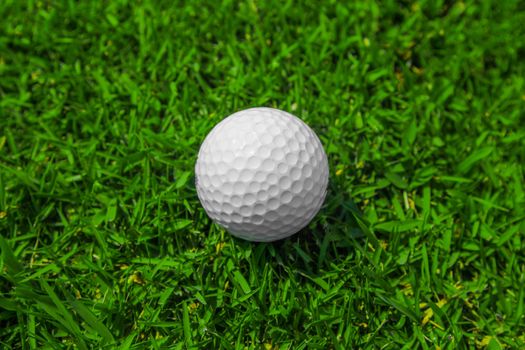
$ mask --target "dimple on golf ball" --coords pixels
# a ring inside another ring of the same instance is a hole
[[[327,158],[321,142],[313,130],[300,119],[289,113],[274,108],[252,108],[234,113],[217,124],[207,136],[201,146],[195,168],[197,194],[209,217],[236,237],[251,241],[268,242],[285,238],[294,234],[306,226],[318,212],[326,196],[329,172]]]

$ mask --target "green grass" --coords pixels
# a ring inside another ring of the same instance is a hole
[[[525,7],[523,1],[370,1],[346,2],[216,1],[30,1],[2,0],[0,6],[0,348],[12,349],[168,349],[251,349],[525,349]],[[196,196],[192,173],[198,148],[207,132],[226,115],[250,106],[273,106],[299,115],[319,134],[328,154],[332,174],[326,205],[307,229],[289,239],[271,244],[256,244],[234,239],[208,219]]]

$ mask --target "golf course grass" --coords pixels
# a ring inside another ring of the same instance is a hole
[[[525,349],[525,3],[521,1],[252,1],[86,1],[0,0],[0,349]],[[299,116],[319,135],[330,161],[330,183],[325,205],[307,228],[288,239],[268,244],[238,240],[210,221],[196,197],[194,167],[199,146],[213,126],[235,111],[256,106],[276,107]]]

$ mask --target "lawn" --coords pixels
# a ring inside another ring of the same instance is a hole
[[[0,349],[525,349],[525,9],[524,1],[233,1],[35,1],[2,0],[0,10]],[[276,107],[298,115],[316,131],[325,147],[331,167],[327,202],[308,228],[290,238],[269,245],[238,240],[210,221],[198,200],[194,183],[194,166],[200,143],[215,124],[235,111],[254,106]]]

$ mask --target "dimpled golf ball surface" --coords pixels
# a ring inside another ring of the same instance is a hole
[[[270,108],[252,108],[232,114],[215,126],[205,139],[200,149],[196,166],[196,185],[198,196],[209,217],[235,236],[251,241],[266,242],[282,239],[294,234],[307,225],[320,209],[326,194],[329,174],[327,158],[319,138],[302,120],[286,112]]]

